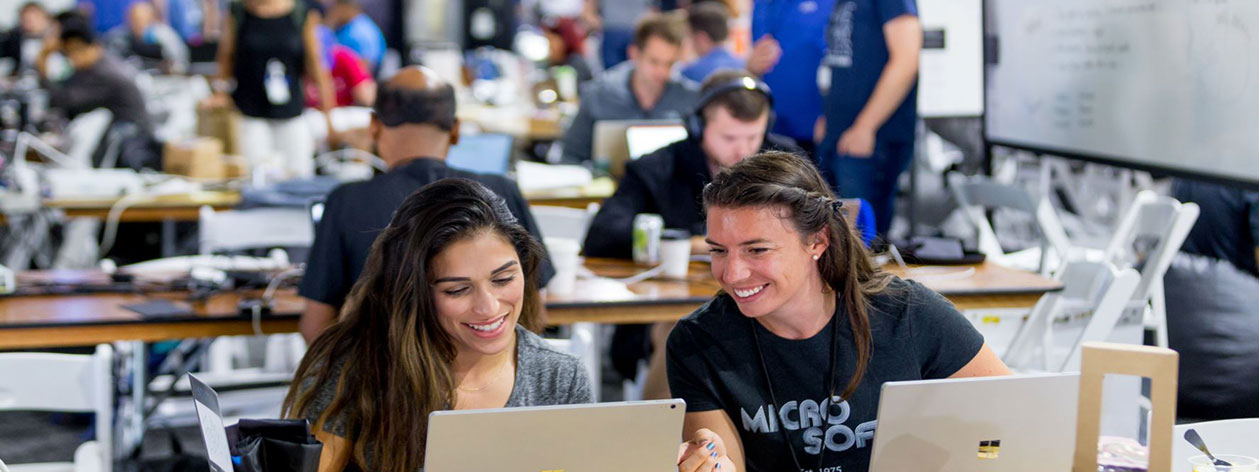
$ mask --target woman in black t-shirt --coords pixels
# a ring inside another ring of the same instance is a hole
[[[873,264],[859,238],[843,218],[839,202],[810,163],[789,153],[767,152],[752,157],[717,175],[703,193],[714,276],[724,289],[714,300],[679,322],[666,343],[670,391],[687,401],[684,437],[711,440],[715,447],[689,447],[680,461],[682,470],[821,471],[861,472],[867,470],[881,383],[889,381],[1010,374],[1009,370],[985,344],[981,335],[942,297],[921,285],[889,275]]]
[[[232,0],[218,51],[218,78],[211,83],[216,94],[207,104],[214,108],[234,104],[241,114],[238,128],[241,153],[249,164],[254,175],[261,174],[270,179],[306,178],[314,174],[315,143],[308,125],[302,117],[305,107],[303,80],[308,80],[317,88],[324,124],[333,130],[329,112],[335,105],[335,96],[329,72],[323,64],[321,46],[315,30],[321,22],[321,14],[304,0]],[[328,141],[333,144],[338,138],[330,131]]]

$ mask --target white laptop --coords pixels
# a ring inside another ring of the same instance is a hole
[[[1071,471],[1074,450],[1079,374],[1071,373],[884,383],[882,389],[869,472],[929,471],[938,472],[1041,472]]]
[[[688,132],[684,126],[680,125],[635,125],[626,128],[626,139],[628,147],[629,159],[634,160],[658,150],[675,142],[688,138]]]
[[[681,442],[685,404],[681,399],[670,400],[477,410],[436,411],[430,415],[424,471],[429,472],[476,472],[495,471],[552,472],[609,472],[676,471],[678,447]]]
[[[627,131],[631,126],[660,125],[682,126],[682,121],[678,119],[662,119],[658,120],[599,120],[594,123],[591,154],[592,160],[597,167],[606,170],[614,176],[619,178],[623,173],[626,162],[630,160],[630,151],[627,139]]]

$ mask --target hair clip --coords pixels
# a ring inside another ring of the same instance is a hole
[[[842,216],[843,202],[839,199],[835,199],[830,202],[832,212],[837,216]]]

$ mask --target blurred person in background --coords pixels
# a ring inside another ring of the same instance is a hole
[[[842,197],[863,199],[870,203],[875,215],[878,235],[886,236],[893,220],[899,175],[907,168],[913,157],[917,118],[917,86],[918,60],[923,40],[914,0],[842,0],[837,5],[827,30],[827,53],[823,60],[824,76],[829,72],[830,88],[824,99],[825,121],[825,137],[818,149],[820,168],[828,172],[833,186]]]
[[[595,122],[602,120],[655,119],[680,119],[692,113],[698,94],[694,83],[674,74],[673,67],[682,56],[686,33],[686,27],[682,19],[674,15],[655,14],[644,17],[638,24],[634,34],[634,44],[629,47],[630,60],[603,72],[597,78],[581,86],[579,110],[563,137],[563,162],[581,164],[591,160]]]
[[[634,41],[635,23],[648,14],[658,12],[659,6],[657,0],[586,0],[582,15],[583,22],[593,31],[601,31],[600,50],[600,61],[603,69],[610,69],[630,59],[628,49]]]
[[[774,108],[777,116],[773,131],[791,138],[817,163],[816,144],[822,137],[822,98],[817,79],[818,70],[826,50],[826,34],[829,17],[835,6],[836,0],[753,0],[752,37],[754,42],[747,61],[747,69],[763,78],[775,92]]]
[[[378,70],[386,49],[386,44],[384,36],[378,25],[365,13],[357,0],[335,0],[328,12],[328,21],[335,31],[337,42],[349,48],[365,60],[369,69],[374,72]]]
[[[155,6],[148,0],[140,0],[132,4],[128,9],[126,24],[118,26],[106,34],[106,43],[112,51],[124,58],[137,58],[144,69],[156,69],[162,73],[175,74],[186,73],[189,61],[189,50],[187,45],[176,31],[170,26],[160,21]]]
[[[88,20],[81,13],[71,12],[58,15],[58,25],[45,37],[42,48],[36,61],[36,68],[42,80],[42,86],[49,91],[49,105],[53,108],[63,110],[70,119],[99,108],[104,108],[112,113],[111,127],[121,140],[117,165],[121,167],[139,168],[160,168],[160,156],[152,136],[152,127],[144,99],[135,82],[136,71],[104,47],[97,38]],[[64,55],[72,70],[64,80],[50,72],[49,59],[54,52]],[[94,165],[99,166],[105,146],[100,146],[94,158]]]
[[[584,40],[586,35],[577,21],[571,18],[551,18],[542,21],[542,30],[548,41],[549,47],[548,66],[570,66],[576,71],[578,83],[582,83],[593,79],[593,73],[590,66],[584,56],[585,50]]]
[[[22,5],[19,11],[19,24],[7,33],[0,44],[0,57],[12,62],[12,66],[9,70],[11,75],[17,75],[24,70],[33,70],[42,47],[42,42],[53,23],[49,14],[40,3],[32,1]]]
[[[364,60],[348,47],[338,44],[332,31],[325,26],[319,25],[317,33],[323,48],[324,64],[328,69],[333,86],[336,106],[341,107],[351,106],[370,107],[375,101],[377,86]],[[316,109],[319,103],[317,84],[307,81],[305,87],[307,106]]]
[[[211,83],[216,94],[207,102],[210,107],[221,107],[233,103],[242,115],[239,130],[242,153],[255,175],[281,179],[304,178],[314,174],[315,141],[307,124],[301,117],[305,104],[302,82],[303,77],[316,85],[328,133],[328,141],[334,144],[340,141],[328,112],[335,104],[332,82],[324,65],[324,59],[316,28],[322,21],[321,15],[308,7],[302,0],[244,0],[231,3],[230,14],[226,17],[218,54],[219,77]]]
[[[706,1],[691,5],[687,18],[690,31],[691,46],[697,58],[681,70],[681,74],[692,81],[702,82],[713,72],[720,69],[744,69],[745,61],[733,55],[728,45],[730,11],[722,2]]]

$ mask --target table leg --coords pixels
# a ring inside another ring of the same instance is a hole
[[[161,235],[161,257],[171,257],[176,255],[176,223],[173,218],[167,217],[162,220]]]
[[[121,438],[123,442],[123,452],[119,459],[126,459],[134,456],[140,449],[143,443],[145,431],[145,418],[144,414],[148,380],[146,363],[147,359],[147,344],[141,341],[134,341],[129,343],[132,350],[128,360],[131,378],[130,395],[130,416],[124,420],[120,419],[120,423],[129,423],[130,434]]]

